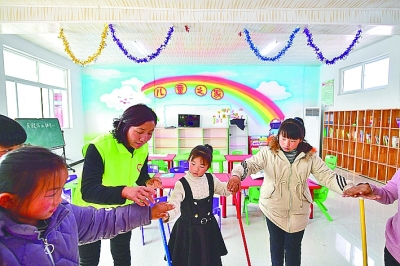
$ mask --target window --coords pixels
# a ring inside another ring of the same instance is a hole
[[[372,60],[366,61],[356,65],[349,67],[341,69],[341,92],[344,93],[349,92],[360,91],[370,89],[378,89],[386,87],[388,85],[389,63],[389,58],[387,55]]]
[[[15,118],[58,118],[61,128],[70,128],[69,109],[68,78],[69,70],[22,53],[4,46],[4,64],[6,79],[6,88],[8,116]]]

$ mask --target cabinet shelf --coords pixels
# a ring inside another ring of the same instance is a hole
[[[341,111],[328,111],[324,113],[323,148],[323,159],[328,154],[337,156],[338,159],[337,166],[341,168],[361,175],[380,182],[385,183],[390,180],[396,171],[400,166],[400,150],[399,146],[400,130],[396,120],[400,118],[400,109],[382,109],[378,110],[363,110]]]
[[[195,146],[207,144],[213,146],[214,150],[219,150],[223,154],[228,154],[228,128],[189,128],[183,127],[181,128],[155,128],[152,145],[153,153],[165,153],[180,154],[190,152]]]

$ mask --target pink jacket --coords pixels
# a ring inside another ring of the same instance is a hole
[[[398,207],[398,212],[392,217],[388,219],[386,226],[385,234],[386,242],[386,247],[392,256],[400,263],[400,204]],[[398,169],[396,173],[388,183],[382,187],[378,187],[372,184],[370,184],[374,194],[382,197],[377,201],[383,204],[391,204],[395,202],[399,198],[400,190],[400,169]]]

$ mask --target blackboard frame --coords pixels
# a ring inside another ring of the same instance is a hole
[[[16,118],[15,120],[24,128],[27,134],[27,140],[24,144],[44,147],[52,150],[61,148],[65,147],[65,142],[62,129],[61,129],[58,118]]]

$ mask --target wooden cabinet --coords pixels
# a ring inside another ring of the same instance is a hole
[[[205,144],[210,144],[214,150],[219,150],[223,154],[228,154],[228,128],[194,128],[180,127],[178,128],[156,128],[153,134],[152,149],[151,151],[156,154],[165,154],[169,153],[178,154],[189,153],[195,146]]]
[[[229,154],[232,154],[232,151],[242,151],[243,155],[248,153],[248,129],[247,124],[245,124],[245,128],[243,130],[241,129],[236,125],[230,125],[229,130]]]
[[[399,147],[400,129],[400,109],[384,109],[380,110],[363,110],[341,111],[328,111],[324,113],[323,144],[323,148],[322,159],[328,154],[337,156],[338,161],[337,166],[341,168],[361,175],[380,182],[385,183],[391,178],[400,166],[400,151]]]

